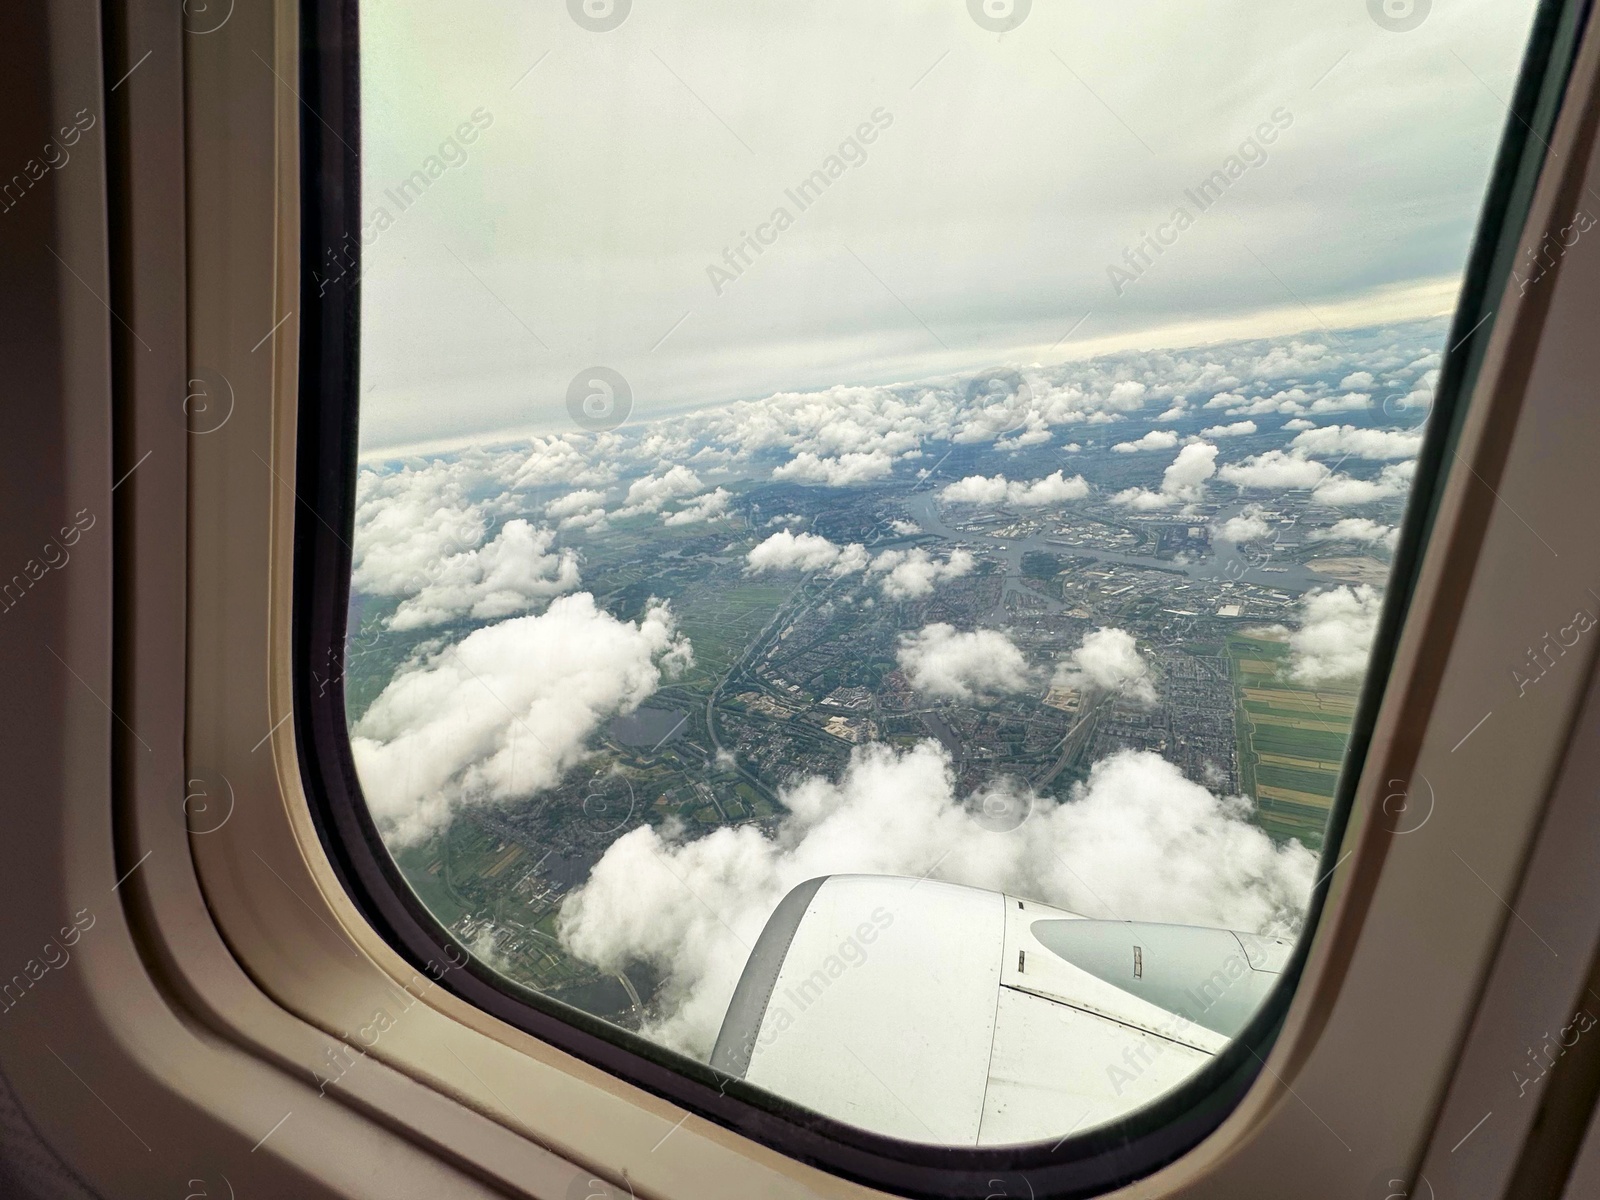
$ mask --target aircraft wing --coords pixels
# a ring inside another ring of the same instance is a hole
[[[746,964],[713,1052],[712,1065],[836,1119],[906,1140],[956,1145],[993,1145],[1054,1139],[1113,1120],[1175,1086],[1228,1044],[1270,990],[1293,944],[1289,940],[1203,927],[1096,920],[1009,895],[925,879],[837,874],[813,879],[793,889],[774,911]]]

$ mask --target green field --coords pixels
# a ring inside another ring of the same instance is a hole
[[[447,832],[420,845],[397,851],[395,858],[409,884],[430,911],[443,924],[451,928],[464,917],[488,916],[498,926],[517,926],[538,931],[533,944],[499,964],[509,978],[537,990],[551,991],[593,980],[593,969],[570,958],[553,936],[557,911],[553,906],[533,909],[512,895],[505,883],[519,876],[533,864],[523,847],[510,843],[469,818],[455,820]]]
[[[1295,837],[1314,850],[1321,847],[1353,716],[1359,680],[1306,686],[1291,681],[1287,672],[1289,655],[1287,642],[1235,634],[1227,638],[1238,709],[1238,747],[1242,790],[1257,801],[1256,821],[1273,837]]]
[[[694,649],[695,665],[682,679],[685,686],[704,685],[722,676],[742,654],[790,594],[789,589],[769,586],[743,586],[730,589],[694,587],[675,600],[672,607],[680,629],[689,639]]]

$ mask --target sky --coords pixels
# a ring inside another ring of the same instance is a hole
[[[362,455],[368,459],[570,429],[568,383],[594,365],[619,372],[632,394],[634,422],[789,390],[878,383],[1105,353],[1440,315],[1451,309],[1532,12],[1526,0],[1435,2],[1415,28],[1386,30],[1363,3],[1036,5],[1006,33],[983,28],[960,0],[822,0],[802,6],[761,0],[635,0],[615,29],[588,30],[564,4],[390,0],[362,5],[363,102]],[[1193,193],[1205,178],[1232,165],[1237,177],[1204,209]],[[839,175],[803,207],[791,193],[811,172]],[[759,229],[772,243],[730,264],[723,251]],[[1143,266],[1123,253],[1158,232],[1171,240]],[[431,165],[436,175],[422,193],[397,200],[400,182]]]

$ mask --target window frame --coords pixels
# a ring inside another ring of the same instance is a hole
[[[1463,437],[1471,394],[1483,368],[1510,273],[1575,60],[1584,5],[1573,0],[1540,0],[1512,104],[1513,112],[1496,156],[1450,332],[1435,405],[1427,430],[1334,805],[1305,931],[1273,994],[1229,1049],[1176,1089],[1117,1124],[1045,1146],[968,1149],[908,1144],[808,1112],[583,1012],[518,986],[475,962],[444,980],[447,990],[502,1022],[717,1124],[857,1183],[930,1199],[973,1194],[1001,1176],[1024,1180],[1036,1196],[1087,1197],[1129,1183],[1175,1161],[1218,1129],[1257,1080],[1285,1022],[1323,923],[1336,868],[1346,855],[1355,799],[1370,775],[1369,749],[1390,684],[1406,619],[1450,476],[1444,465]],[[304,0],[300,51],[302,218],[298,419],[302,426],[295,481],[303,515],[294,530],[294,719],[302,780],[325,854],[364,918],[412,967],[466,951],[421,904],[399,872],[370,819],[351,757],[342,684],[356,469],[359,269],[319,289],[311,270],[360,240],[360,180],[344,143],[359,145],[359,75],[356,0]],[[1375,848],[1357,864],[1374,874],[1381,852]],[[331,672],[312,672],[315,663],[336,665]]]
[[[106,515],[112,537],[82,539],[48,595],[8,613],[0,643],[9,783],[30,805],[0,846],[12,890],[0,936],[14,966],[87,900],[99,917],[37,1010],[0,1021],[0,1067],[26,1121],[73,1174],[102,1195],[223,1193],[331,1197],[565,1195],[593,1172],[626,1193],[676,1200],[859,1198],[877,1194],[783,1156],[553,1049],[435,987],[323,1098],[313,1075],[374,1004],[398,993],[415,974],[351,904],[310,823],[289,707],[293,528],[309,518],[294,496],[300,227],[297,5],[236,5],[225,34],[187,29],[181,7],[153,0],[106,0],[102,32],[76,5],[16,6],[0,15],[26,101],[4,126],[20,153],[45,109],[103,103],[105,150],[88,143],[0,229],[17,269],[6,290],[37,336],[11,343],[13,376],[38,402],[6,410],[5,476],[27,481],[0,532],[12,563],[26,561],[58,498]],[[1453,750],[1503,678],[1506,631],[1600,577],[1590,514],[1600,510],[1600,424],[1560,422],[1587,403],[1550,383],[1600,379],[1600,346],[1591,333],[1600,262],[1578,253],[1562,259],[1533,296],[1505,290],[1456,449],[1470,469],[1447,478],[1344,843],[1298,990],[1257,1084],[1204,1143],[1122,1194],[1219,1200],[1283,1195],[1286,1185],[1356,1195],[1365,1182],[1449,1164],[1469,1191],[1483,1191],[1482,1148],[1493,1145],[1500,1174],[1530,1178],[1518,1156],[1543,1138],[1554,1172],[1577,1151],[1559,1120],[1522,1135],[1536,1104],[1580,1104],[1594,1082],[1552,1071],[1549,1095],[1461,1140],[1491,1101],[1470,1074],[1520,1054],[1531,1022],[1580,993],[1600,937],[1600,898],[1562,874],[1559,850],[1600,785],[1600,708],[1593,647]],[[1600,44],[1586,31],[1568,108],[1556,123],[1527,229],[1554,231],[1587,189],[1600,193]],[[1421,768],[1442,786],[1428,835],[1401,837],[1381,819],[1385,780]],[[197,369],[225,374],[237,400],[225,430],[186,430],[179,401]],[[1508,1015],[1496,999],[1529,991],[1521,957],[1532,939],[1506,905],[1561,943],[1565,972]],[[191,807],[184,781],[219,774],[233,782],[236,800],[219,826]],[[1575,955],[1544,914],[1555,911],[1590,940]],[[1554,564],[1518,522],[1525,516],[1565,549]],[[110,1120],[107,1105],[152,1139],[153,1153]],[[1442,830],[1473,860],[1474,880],[1435,836]],[[62,1062],[46,1054],[30,1021],[41,1017]]]

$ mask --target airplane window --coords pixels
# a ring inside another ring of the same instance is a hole
[[[1045,5],[1023,0],[883,0],[873,5],[670,0],[569,0],[565,5],[360,3],[360,238],[312,265],[315,287],[359,284],[359,427],[347,640],[339,678],[359,788],[397,870],[440,925],[507,982],[830,1119],[906,1141],[964,1147],[1055,1141],[1116,1122],[1172,1091],[1229,1046],[1273,987],[1305,926],[1348,745],[1469,251],[1533,10],[1530,2]],[[1562,250],[1544,245],[1515,267],[1526,292]]]

